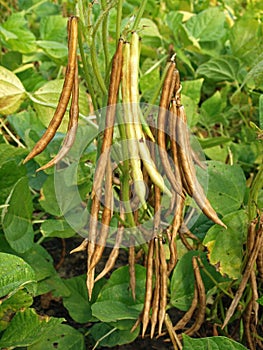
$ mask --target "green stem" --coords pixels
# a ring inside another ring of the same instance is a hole
[[[86,59],[83,46],[81,35],[81,29],[79,28],[78,42],[79,46],[80,53],[83,65],[83,68],[86,82],[88,89],[89,92],[91,96],[92,102],[94,109],[96,112],[97,114],[98,106],[94,89],[91,80],[90,76]]]
[[[116,0],[112,0],[102,13],[95,24],[92,35],[92,43],[90,48],[91,52],[91,59],[94,72],[100,88],[103,94],[106,95],[107,93],[107,89],[100,71],[96,49],[96,35],[101,23],[108,14],[111,8],[116,4]]]
[[[105,62],[105,71],[106,73],[109,65],[110,58],[109,60],[109,56],[108,37],[108,17],[109,13],[108,11],[102,22],[102,40],[104,52]],[[106,9],[106,4],[107,6],[106,0],[101,0],[102,9],[105,11]]]
[[[143,0],[141,3],[140,7],[138,11],[137,15],[132,28],[132,31],[136,31],[138,27],[140,21],[143,15],[147,2],[147,0]]]
[[[259,191],[262,189],[263,185],[263,163],[262,163],[259,168],[258,172],[253,181],[250,189],[248,201],[248,220],[249,222],[255,218],[257,209],[257,204]]]
[[[116,48],[118,45],[119,39],[121,35],[121,28],[122,12],[123,0],[119,0],[118,3],[117,7],[117,11],[116,28]]]

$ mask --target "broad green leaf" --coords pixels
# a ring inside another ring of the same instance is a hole
[[[238,80],[238,74],[240,70],[240,60],[233,56],[222,56],[218,58],[213,58],[199,66],[196,72],[198,76],[203,76],[213,81],[228,81],[232,82],[233,81]]]
[[[205,42],[218,40],[225,35],[225,30],[224,26],[225,22],[225,16],[224,12],[217,7],[213,8],[209,8],[196,15],[192,17],[187,21],[185,26],[189,34],[190,39],[192,37],[200,41],[207,41]]]
[[[0,114],[10,114],[15,112],[20,106],[25,97],[25,90],[21,82],[14,73],[5,68],[0,65]]]
[[[91,334],[95,341],[99,341],[99,345],[102,346],[111,347],[109,348],[119,345],[127,344],[135,340],[138,337],[140,330],[138,326],[135,331],[132,332],[130,331],[133,325],[132,323],[129,328],[125,330],[122,330],[116,327],[113,326],[115,325],[111,325],[104,323],[96,323],[91,329],[90,334]]]
[[[53,329],[64,320],[61,318],[51,318],[47,316],[41,316],[37,315],[33,309],[27,309],[18,312],[13,318],[9,326],[5,331],[0,341],[0,348],[17,347],[25,347],[31,345],[35,343],[48,334]]]
[[[139,316],[140,310],[133,307],[128,306],[121,302],[113,300],[109,300],[105,301],[99,301],[93,304],[92,307],[92,314],[101,321],[104,322],[115,322],[118,320],[127,320],[132,319],[136,320]]]
[[[64,281],[65,285],[69,288],[70,292],[69,296],[63,298],[63,304],[67,309],[70,315],[76,322],[81,323],[85,323],[91,321],[92,317],[91,308],[91,302],[89,301],[86,283],[86,276],[78,276]]]
[[[216,336],[198,339],[191,338],[183,333],[183,350],[227,350],[246,350],[248,349],[241,344],[233,340],[226,337],[220,336]]]
[[[140,90],[142,94],[142,96],[146,101],[150,101],[151,98],[155,91],[157,86],[159,85],[160,79],[160,69],[161,68],[157,67],[149,73],[145,75],[145,73],[140,79]],[[146,59],[143,64],[142,66],[142,70],[145,71],[153,66],[155,62],[153,60],[147,59]]]
[[[227,225],[227,230],[217,225],[212,226],[208,231],[203,242],[203,244],[207,247],[211,264],[217,265],[218,271],[223,275],[228,275],[231,279],[236,279],[240,277],[243,255],[243,246],[247,229],[247,216],[244,210],[238,210],[240,211],[233,212],[223,217],[222,221]]]
[[[223,108],[223,106],[221,94],[219,91],[216,91],[214,95],[207,99],[202,103],[200,111],[201,113],[201,123],[202,121],[207,125],[213,125],[221,122],[221,118],[220,114]]]
[[[27,22],[24,16],[26,14],[22,11],[23,12],[14,13],[9,16],[6,22],[2,23],[3,28],[17,37],[10,37],[10,33],[7,41],[6,39],[6,45],[9,49],[23,53],[27,54],[32,52],[36,50],[35,41],[35,37],[33,33],[27,28]]]
[[[150,36],[157,37],[161,38],[161,36],[159,32],[159,30],[157,26],[151,19],[147,18],[142,18],[140,21],[140,26],[142,29],[141,34],[143,38],[147,36]]]
[[[11,320],[15,312],[19,311],[20,309],[27,308],[31,306],[33,302],[33,297],[25,290],[19,290],[14,294],[9,297],[9,298],[4,300],[0,305],[0,331],[2,331],[7,328],[7,327]]]
[[[13,39],[17,39],[17,35],[7,30],[0,25],[0,34],[3,36],[4,40],[9,41],[7,40]]]
[[[54,176],[48,176],[47,180],[45,182],[41,191],[41,196],[39,200],[40,204],[45,211],[55,216],[61,216],[61,211],[57,202],[54,181]]]
[[[244,197],[246,189],[246,181],[244,173],[241,167],[237,165],[228,165],[221,162],[213,161],[207,161],[208,169],[207,167],[209,179],[208,190],[207,196],[215,210],[217,212],[222,215],[225,215],[239,209],[243,202]],[[198,173],[200,176],[200,180],[202,183],[202,178],[205,179],[204,173],[205,171],[197,167]]]
[[[92,315],[104,322],[114,322],[118,320],[136,319],[143,306],[144,298],[145,276],[145,268],[139,265],[136,265],[136,301],[133,300],[129,286],[129,274],[127,266],[120,268],[113,272],[110,278],[103,287],[96,302],[92,306]],[[112,297],[114,294],[114,300]]]
[[[63,17],[60,15],[55,15],[51,16],[46,16],[41,18],[40,23],[40,36],[42,40],[48,40],[53,41],[62,42],[66,39],[67,33],[67,19]]]
[[[21,257],[31,266],[35,273],[35,277],[37,281],[40,281],[52,275],[56,274],[56,271],[53,265],[53,260],[51,256],[41,245],[34,243],[31,249],[27,250],[25,253],[21,254]]]
[[[23,166],[18,166],[16,161],[14,160],[10,160],[2,163],[2,165],[0,162],[0,205],[4,204],[6,200],[12,189],[19,179],[26,175],[26,168]],[[1,147],[6,145],[1,145],[0,148],[1,150]]]
[[[40,341],[38,341],[34,344],[28,347],[28,350],[53,350],[56,348],[66,350],[84,350],[86,349],[85,345],[84,336],[77,330],[65,324],[59,324],[49,331],[46,335],[42,337]]]
[[[194,274],[192,264],[192,260],[193,256],[199,256],[203,263],[205,268],[210,274],[218,283],[223,283],[228,281],[224,278],[218,273],[214,267],[209,264],[206,254],[202,252],[196,251],[189,251],[180,258],[173,272],[171,280],[170,291],[171,298],[170,303],[177,308],[181,310],[186,311],[191,305],[194,294]],[[215,286],[211,279],[209,279],[202,269],[200,270],[202,277],[203,281],[207,292]]]
[[[21,258],[12,254],[0,253],[0,297],[2,297],[21,288],[25,286],[26,288],[31,286],[32,291],[32,286],[35,282],[35,274],[33,270],[30,265],[29,265]]]
[[[60,63],[66,64],[67,54],[68,56],[68,50],[66,45],[56,41],[38,40],[37,42],[37,46],[43,50],[47,56],[54,60],[55,62]]]
[[[231,29],[229,35],[230,33],[230,42],[233,55],[244,60],[247,64],[251,64],[262,52],[262,45],[261,24],[255,19],[244,16],[236,21],[234,25]]]
[[[195,104],[198,104],[200,100],[201,94],[201,90],[203,83],[204,79],[202,78],[198,79],[185,81],[182,82],[182,91],[183,95],[187,96],[193,100]]]
[[[66,221],[62,220],[55,220],[51,219],[43,222],[40,229],[43,236],[46,237],[52,237],[67,238],[71,237],[75,235],[75,231],[70,227]]]
[[[25,176],[16,183],[6,202],[9,205],[3,210],[2,217],[2,223],[4,232],[7,240],[11,247],[17,252],[22,253],[26,251],[32,247],[33,243],[34,234],[32,225],[31,221],[33,208],[31,195],[28,184],[28,180]]]
[[[9,144],[4,143],[6,144],[1,144],[0,149],[0,164],[2,164],[6,162],[11,160],[16,162],[17,166],[22,161],[26,154],[26,150],[21,148],[15,147]]]
[[[250,89],[258,89],[261,87],[263,87],[262,83],[263,77],[263,60],[257,62],[250,70],[245,77],[242,84],[240,88],[241,89],[243,88],[246,83]]]
[[[174,11],[169,11],[166,18],[166,22],[168,26],[173,33],[176,33],[178,29],[182,22],[183,18],[184,17],[182,13]]]

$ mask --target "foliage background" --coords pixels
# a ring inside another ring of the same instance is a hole
[[[23,166],[22,161],[47,126],[59,96],[67,61],[67,42],[66,17],[78,11],[82,22],[83,46],[84,54],[79,61],[81,82],[79,140],[83,136],[91,138],[96,132],[93,107],[98,108],[105,106],[105,90],[99,85],[94,65],[94,49],[101,76],[106,87],[110,62],[116,46],[116,1],[109,2],[112,7],[107,13],[107,2],[65,1],[12,0],[8,2],[0,1],[0,115],[0,207],[2,211],[0,231],[0,337],[0,347],[9,349],[25,347],[32,350],[49,349],[56,343],[63,349],[83,349],[99,341],[99,345],[112,347],[134,341],[140,330],[131,334],[129,330],[142,308],[143,302],[145,271],[143,266],[137,264],[137,301],[133,301],[128,291],[127,266],[117,269],[108,280],[104,280],[96,285],[93,300],[88,301],[84,276],[62,278],[54,267],[52,257],[42,244],[57,238],[69,240],[76,236],[63,217],[55,199],[53,169],[36,174],[35,170],[58,151],[66,129],[64,124],[51,145],[33,161]],[[180,260],[171,277],[170,290],[170,309],[185,311],[190,307],[193,294],[193,275],[190,261],[193,254],[200,255],[212,279],[202,273],[208,298],[207,319],[212,324],[222,324],[225,313],[225,290],[235,292],[241,277],[248,222],[263,208],[262,181],[256,184],[257,191],[251,191],[256,173],[262,171],[263,85],[262,25],[263,1],[202,1],[148,0],[140,26],[142,41],[140,69],[140,83],[141,101],[158,104],[158,88],[167,58],[175,51],[183,87],[182,94],[190,128],[197,137],[207,158],[209,178],[208,197],[229,228],[225,230],[213,225],[202,214],[192,227],[192,231],[201,241],[191,253],[178,241]],[[61,298],[72,319],[79,325],[76,330],[60,317],[38,316],[33,306],[34,298],[51,292],[54,297]],[[90,191],[97,149],[91,143],[81,158],[78,185],[82,195]],[[121,28],[124,32],[138,12],[141,1],[123,1]],[[235,349],[242,349],[243,338],[241,316],[246,304],[245,296],[232,321],[240,320],[235,338],[239,343],[231,343]],[[184,350],[197,346],[194,339],[184,337]],[[210,346],[214,350],[217,341],[228,344],[226,339],[213,337]],[[102,18],[102,24],[94,36],[92,29]],[[229,329],[219,330],[219,336],[230,336]],[[107,30],[107,52],[103,46],[105,36],[103,30]],[[200,339],[200,349],[206,349],[206,339]],[[94,87],[90,92],[89,79]]]

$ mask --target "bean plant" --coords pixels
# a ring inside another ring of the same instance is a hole
[[[1,18],[0,27],[0,204],[1,212],[0,237],[0,347],[4,349],[90,349],[119,346],[134,342],[134,348],[147,339],[149,349],[159,338],[167,349],[262,349],[263,214],[262,185],[263,86],[262,82],[263,62],[262,1],[236,1],[112,0],[90,1],[14,0],[0,3]],[[60,266],[82,253],[86,260],[86,274],[64,276]],[[37,308],[37,300],[56,301],[65,312],[65,317],[51,316]],[[58,242],[64,245],[77,242],[71,252],[65,250],[57,266],[50,248]],[[119,263],[123,253],[127,258]]]

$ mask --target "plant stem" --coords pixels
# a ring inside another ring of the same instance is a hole
[[[116,28],[116,47],[118,46],[118,42],[121,35],[121,28],[122,12],[123,0],[119,0],[118,3],[117,7],[117,11]]]
[[[109,13],[108,11],[102,22],[102,40],[104,52],[105,62],[105,71],[106,73],[109,65],[109,56],[108,37],[108,17]],[[107,6],[106,0],[101,0],[101,3],[103,11],[107,10],[106,9],[106,4]]]
[[[79,30],[78,41],[80,53],[83,65],[83,67],[85,78],[89,93],[90,93],[92,101],[93,106],[95,111],[97,112],[98,108],[97,100],[96,99],[95,92],[93,87],[88,69],[88,67],[84,51],[82,40],[81,36],[82,28],[79,27]]]
[[[116,0],[112,0],[102,13],[95,24],[92,35],[92,43],[90,48],[91,52],[91,60],[93,69],[100,88],[103,94],[106,95],[107,93],[107,89],[100,71],[96,49],[96,35],[99,27],[101,23],[108,14],[108,13],[112,7],[116,4]]]
[[[12,140],[16,142],[18,146],[25,149],[26,148],[17,138],[8,128],[5,124],[3,120],[1,118],[0,120],[0,127],[4,127],[3,128],[6,132],[12,139]]]
[[[142,1],[140,6],[135,20],[132,28],[132,31],[136,31],[138,27],[140,21],[143,15],[147,2],[147,0],[144,0]]]

